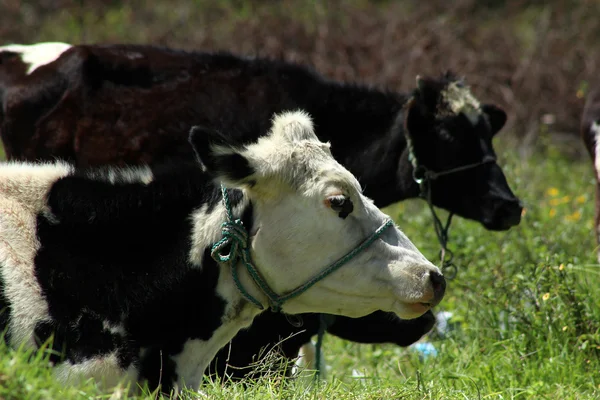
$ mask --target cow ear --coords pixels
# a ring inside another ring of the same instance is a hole
[[[252,184],[252,176],[255,172],[247,158],[242,154],[242,150],[236,148],[230,144],[226,136],[217,130],[201,126],[194,126],[191,130],[189,136],[189,141],[199,161],[207,172],[215,176],[216,179],[230,186],[247,186]]]
[[[494,105],[490,104],[482,104],[481,109],[487,116],[491,127],[492,135],[494,135],[503,128],[507,120],[507,116],[505,112],[500,108]]]

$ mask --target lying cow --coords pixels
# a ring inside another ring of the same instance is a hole
[[[581,122],[581,136],[588,151],[591,157],[596,178],[596,196],[595,219],[595,231],[597,247],[597,258],[600,263],[600,83],[592,88],[588,94],[582,115]]]
[[[113,164],[156,164],[170,160],[189,160],[194,156],[186,141],[188,127],[198,124],[215,127],[230,135],[230,139],[238,143],[256,140],[258,133],[266,131],[272,114],[297,107],[307,109],[314,118],[317,134],[322,141],[331,141],[334,157],[359,178],[366,194],[380,207],[421,194],[421,187],[413,180],[414,166],[441,174],[429,183],[432,203],[461,216],[479,221],[489,229],[503,230],[520,223],[521,203],[512,193],[496,161],[491,138],[505,125],[506,113],[492,105],[479,103],[462,83],[452,75],[420,79],[414,93],[387,92],[364,86],[329,81],[303,66],[260,58],[252,59],[221,53],[187,52],[141,45],[71,46],[54,43],[45,45],[5,47],[0,54],[0,91],[4,112],[0,133],[10,159],[25,160],[63,158],[81,166]],[[242,377],[264,347],[270,348],[283,338],[292,337],[282,343],[283,354],[291,358],[317,332],[319,316],[306,314],[301,317],[302,327],[292,326],[282,315],[267,312],[258,317],[249,330],[240,333],[232,345],[221,352],[212,367],[220,374],[225,373],[225,360],[229,360],[228,375]],[[431,329],[435,317],[429,312],[409,324],[386,313],[377,313],[365,319],[335,318],[327,331],[346,339],[369,343],[392,342],[406,347]]]
[[[441,274],[362,192],[357,180],[332,157],[328,145],[318,141],[306,113],[287,113],[275,118],[271,134],[240,148],[215,131],[195,127],[189,139],[207,171],[183,162],[171,170],[153,171],[148,168],[81,170],[62,162],[44,164],[10,163],[0,166],[0,271],[6,339],[13,346],[37,347],[54,335],[55,362],[59,379],[65,383],[92,376],[110,387],[120,380],[147,381],[153,387],[161,384],[164,392],[182,386],[199,387],[205,369],[218,350],[260,313],[260,307],[279,306],[287,313],[323,312],[359,317],[381,309],[409,320],[421,315],[442,300],[446,284]],[[242,257],[235,265],[215,261],[215,245],[222,237],[221,223],[241,220],[248,234],[239,243],[234,240],[224,252],[233,252],[236,245]],[[366,238],[370,238],[361,251],[328,276],[281,304],[270,301],[269,290],[282,295],[305,283],[360,244]],[[258,271],[266,290],[243,265],[249,260]],[[222,198],[218,182],[223,182],[227,188]],[[250,259],[242,258],[247,244]]]

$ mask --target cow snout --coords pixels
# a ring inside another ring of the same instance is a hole
[[[442,274],[435,271],[431,271],[429,275],[430,281],[433,291],[433,298],[431,302],[430,301],[432,307],[440,303],[443,298],[445,294],[446,286],[446,280]]]
[[[496,203],[493,214],[483,220],[483,224],[488,230],[499,231],[504,231],[509,229],[514,226],[516,226],[520,223],[523,207],[522,203],[517,199],[512,200],[503,200]]]

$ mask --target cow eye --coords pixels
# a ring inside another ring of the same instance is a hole
[[[335,195],[333,196],[329,196],[326,201],[331,209],[337,212],[340,218],[345,219],[353,210],[353,204],[350,198],[344,195]]]

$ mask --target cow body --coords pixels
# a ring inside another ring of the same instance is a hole
[[[38,347],[52,337],[57,375],[63,382],[92,377],[111,387],[123,380],[145,381],[166,391],[183,386],[197,387],[211,358],[242,328],[248,326],[260,311],[237,290],[232,277],[233,266],[213,260],[210,246],[219,240],[221,223],[228,219],[218,180],[228,184],[229,210],[248,228],[252,260],[275,293],[287,293],[344,253],[386,218],[362,195],[355,179],[332,159],[327,146],[317,141],[305,114],[287,114],[275,120],[272,135],[240,150],[231,147],[219,134],[197,130],[191,140],[207,172],[195,165],[179,164],[174,172],[146,168],[128,169],[80,170],[61,162],[42,165],[10,163],[0,167],[0,306],[5,338],[12,346]],[[389,228],[371,248],[307,291],[283,304],[283,311],[291,314],[314,311],[360,316],[380,308],[409,319],[419,316],[442,298],[445,284],[440,274],[396,228]],[[265,306],[267,299],[242,268],[239,277],[247,292]],[[330,252],[317,251],[323,244],[322,237],[332,237],[333,231],[338,233]],[[278,224],[280,216],[296,212],[298,206],[305,212]],[[357,281],[356,277],[363,267],[369,267],[369,277]],[[339,212],[342,200],[352,205],[352,211]],[[307,253],[312,253],[312,267],[301,257]],[[364,292],[383,284],[377,294]]]
[[[367,195],[380,207],[420,195],[420,188],[413,178],[414,166],[410,159],[409,132],[413,158],[429,170],[438,172],[479,162],[494,155],[491,138],[504,124],[506,114],[492,105],[479,105],[466,88],[456,97],[451,92],[462,84],[455,78],[420,79],[415,93],[398,93],[331,81],[300,65],[260,58],[243,58],[225,53],[187,52],[150,46],[126,45],[95,46],[73,46],[47,65],[31,70],[30,53],[40,49],[7,48],[3,53],[4,77],[0,75],[4,114],[0,130],[9,158],[23,160],[67,159],[80,166],[113,164],[124,165],[189,160],[193,154],[185,140],[190,125],[201,124],[229,133],[231,141],[243,143],[257,139],[251,133],[264,132],[273,113],[298,107],[308,110],[313,117],[319,139],[332,142],[333,155],[358,178]],[[500,167],[494,162],[441,177],[431,184],[431,199],[434,204],[458,214],[481,222],[490,229],[507,229],[519,222],[521,207],[509,188]],[[244,377],[248,366],[264,348],[268,350],[283,339],[281,351],[288,357],[294,357],[300,345],[317,333],[319,315],[301,315],[302,326],[292,326],[284,316],[267,312],[256,319],[251,329],[240,334],[229,349],[222,350],[212,367],[220,374],[225,373],[227,359],[231,367],[228,376]],[[327,330],[343,338],[368,343],[389,342],[407,346],[432,328],[434,316],[429,312],[410,324],[388,313],[375,314],[367,320],[337,317]]]
[[[411,121],[414,155],[424,167],[436,172],[481,161],[485,156],[493,156],[492,136],[504,126],[506,115],[493,105],[480,105],[465,88],[452,98],[449,88],[463,85],[455,77],[448,76],[437,79],[420,79],[416,93],[397,93],[327,80],[304,66],[260,58],[243,58],[227,53],[190,52],[142,45],[72,46],[51,62],[23,75],[32,66],[25,62],[27,53],[0,49],[6,67],[16,64],[4,73],[13,77],[0,77],[4,113],[0,132],[9,158],[19,160],[48,160],[57,158],[72,161],[78,166],[154,164],[170,160],[189,160],[194,156],[186,141],[190,126],[203,125],[227,132],[232,142],[247,143],[258,139],[252,132],[267,132],[273,113],[301,108],[313,117],[318,137],[332,144],[334,157],[356,176],[370,198],[380,207],[419,195],[419,188],[412,178],[405,126]],[[490,163],[479,168],[445,176],[433,185],[432,202],[464,217],[480,221],[489,229],[507,229],[519,222],[521,209],[519,202],[511,192],[498,164]],[[478,108],[470,121],[461,116],[465,104]],[[403,109],[409,98],[417,99],[410,111]],[[482,187],[476,190],[465,182],[476,179]]]

